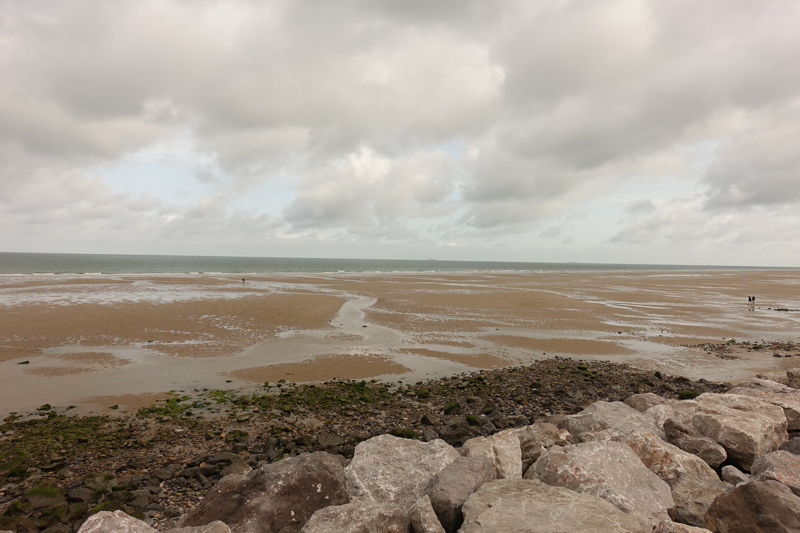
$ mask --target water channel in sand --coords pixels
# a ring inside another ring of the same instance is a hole
[[[800,366],[800,361],[740,350],[734,359],[722,360],[694,346],[708,342],[721,343],[730,338],[799,340],[800,275],[793,271],[716,273],[694,276],[678,273],[557,273],[270,276],[248,280],[247,286],[229,276],[51,276],[46,280],[21,277],[0,280],[0,414],[29,411],[46,402],[60,410],[78,404],[77,412],[104,411],[114,402],[133,409],[170,390],[243,389],[267,381],[324,381],[335,378],[415,381],[484,368],[522,364],[556,355],[588,360],[612,360],[694,378],[736,381],[765,369]],[[742,305],[740,294],[759,293],[759,309],[752,311]]]

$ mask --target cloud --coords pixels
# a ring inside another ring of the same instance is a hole
[[[775,227],[777,214],[791,212],[800,202],[800,67],[800,5],[782,0],[710,0],[699,4],[685,0],[541,1],[344,2],[278,1],[273,2],[149,0],[114,4],[92,0],[53,4],[5,1],[0,15],[0,135],[0,218],[22,236],[34,235],[41,248],[81,240],[83,249],[103,250],[106,243],[158,241],[165,248],[183,238],[200,246],[204,235],[217,246],[239,226],[241,241],[310,243],[336,238],[368,256],[375,243],[396,242],[401,252],[438,242],[455,242],[460,251],[486,245],[536,250],[539,238],[553,239],[571,212],[593,213],[581,224],[598,226],[621,223],[594,244],[646,248],[650,242],[758,242],[746,220]],[[181,200],[158,188],[120,187],[95,169],[124,164],[147,153],[191,162],[197,188]],[[690,183],[697,194],[687,198],[684,189],[631,199],[618,192],[631,182],[665,179]],[[561,245],[575,248],[588,238],[573,226]],[[598,214],[600,201],[624,206],[623,212]],[[270,196],[275,183],[286,184],[292,195]],[[39,231],[46,222],[60,225],[50,236]],[[283,235],[314,235],[306,239],[279,239]]]
[[[286,221],[298,227],[344,227],[353,233],[361,233],[375,227],[391,228],[405,217],[423,217],[438,216],[450,211],[446,201],[453,189],[454,163],[445,152],[414,152],[393,159],[367,147],[361,147],[356,151],[312,170],[299,183],[299,190],[295,199],[283,212]]]

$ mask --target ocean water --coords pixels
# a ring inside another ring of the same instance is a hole
[[[627,264],[559,263],[427,260],[347,259],[313,258],[192,256],[85,254],[18,253],[0,252],[0,275],[96,274],[212,274],[319,273],[348,272],[468,272],[507,271],[592,271],[693,270],[764,269],[764,267],[751,267]]]

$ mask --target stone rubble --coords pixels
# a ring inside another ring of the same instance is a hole
[[[139,455],[115,473],[89,472],[70,490],[43,484],[34,486],[3,511],[0,529],[13,520],[15,533],[153,533],[157,531],[146,513],[165,513],[169,510],[151,497],[169,489],[202,494],[197,506],[176,512],[170,526],[159,529],[171,533],[369,532],[412,533],[468,533],[513,531],[537,533],[569,532],[706,533],[800,531],[800,457],[787,429],[793,411],[767,394],[794,395],[780,384],[754,380],[744,388],[760,394],[743,393],[741,388],[725,393],[708,392],[688,400],[662,399],[646,393],[629,396],[624,402],[598,400],[574,415],[553,415],[486,435],[476,434],[464,416],[432,413],[425,418],[437,434],[461,432],[459,449],[439,438],[421,442],[408,432],[378,435],[355,443],[349,458],[338,452],[347,441],[326,432],[318,441],[335,451],[304,452],[274,461],[253,461],[248,454],[255,441],[245,431],[228,430],[230,450],[195,456],[192,460],[162,464],[157,456]],[[277,446],[270,435],[259,444],[264,455]],[[78,523],[90,504],[100,501],[91,514]]]

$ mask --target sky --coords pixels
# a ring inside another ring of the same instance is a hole
[[[633,263],[800,267],[800,2],[789,0],[543,0],[358,0],[318,1],[175,0],[111,2],[103,0],[0,0],[0,252],[41,252]]]

